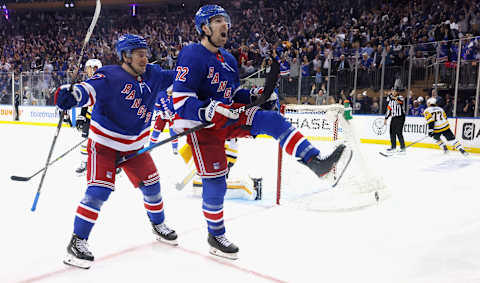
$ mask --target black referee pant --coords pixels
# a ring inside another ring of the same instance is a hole
[[[390,130],[391,148],[395,149],[396,147],[396,140],[397,136],[400,143],[400,148],[403,149],[405,148],[405,144],[403,136],[403,129],[405,122],[405,117],[404,115],[402,116],[392,117],[390,125]]]

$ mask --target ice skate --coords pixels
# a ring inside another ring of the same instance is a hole
[[[448,149],[446,145],[442,145],[442,149],[445,155],[446,154],[448,153]]]
[[[67,247],[67,255],[63,262],[68,265],[86,269],[89,269],[93,263],[94,257],[88,249],[88,245],[87,240],[81,239],[77,235],[73,234],[69,244]]]
[[[467,152],[462,148],[459,149],[459,150],[463,156],[468,156],[469,155],[468,152]]]
[[[208,242],[210,246],[210,253],[214,255],[230,259],[236,259],[238,258],[238,254],[239,248],[228,240],[225,236],[226,235],[214,236],[210,234],[209,234],[208,238]]]
[[[86,173],[87,167],[87,163],[86,161],[82,161],[80,165],[75,171],[78,177],[79,176],[84,176]]]
[[[346,146],[344,144],[340,144],[328,157],[322,158],[318,155],[306,162],[299,160],[303,165],[304,164],[309,167],[317,176],[321,178],[328,174],[332,169],[335,165],[345,153]],[[348,154],[351,159],[351,149]],[[348,165],[348,161],[346,165]]]
[[[157,236],[157,240],[174,246],[178,245],[177,238],[178,237],[175,231],[171,229],[164,223],[158,224],[153,224],[152,222],[152,232]]]
[[[397,153],[399,155],[405,155],[406,153],[406,149],[405,148],[401,148]]]
[[[384,151],[378,152],[383,156],[388,157],[392,156],[397,152],[396,148],[389,148]]]

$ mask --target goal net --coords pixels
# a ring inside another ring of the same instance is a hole
[[[280,147],[278,151],[277,182],[277,193],[276,200],[277,204],[291,204],[307,210],[328,211],[338,211],[359,209],[376,204],[390,196],[382,179],[373,172],[365,159],[359,143],[359,139],[355,132],[355,119],[347,121],[343,116],[344,106],[339,104],[325,105],[301,105],[291,104],[281,106],[281,113],[310,140],[313,144],[319,148],[322,157],[331,153],[338,144],[345,143],[353,152],[353,157],[349,166],[336,186],[332,187],[341,172],[335,168],[324,178],[320,179],[312,172],[294,158],[289,156],[284,158],[284,153]]]

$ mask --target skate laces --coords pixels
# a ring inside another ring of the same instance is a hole
[[[77,238],[75,241],[75,248],[82,253],[85,254],[91,255],[91,253],[88,249],[88,242],[84,239]]]
[[[167,235],[171,233],[172,232],[174,231],[168,227],[165,223],[160,224],[154,225],[156,230],[158,230],[156,231],[163,235]]]
[[[219,236],[215,236],[215,239],[221,244],[226,247],[229,247],[232,243],[224,236],[226,235],[221,235]]]

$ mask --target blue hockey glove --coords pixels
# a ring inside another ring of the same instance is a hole
[[[68,90],[70,89],[70,84],[66,84],[59,87],[55,93],[54,101],[55,103],[60,109],[65,110],[71,109],[73,107],[77,105],[77,104],[81,99],[81,93],[79,89],[74,86],[72,91]]]

